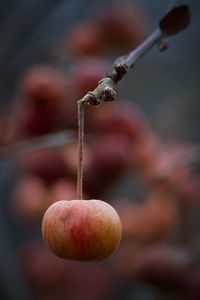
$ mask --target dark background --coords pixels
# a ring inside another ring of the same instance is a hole
[[[199,58],[200,48],[199,34],[200,22],[200,2],[196,0],[186,1],[190,5],[192,14],[192,24],[187,30],[170,40],[170,49],[165,53],[161,53],[154,49],[146,55],[124,79],[121,85],[123,95],[138,105],[147,115],[154,130],[165,140],[188,140],[192,142],[200,142],[199,128],[200,122],[200,104],[199,100],[200,92],[199,82],[200,76],[200,62]],[[77,22],[88,18],[100,9],[108,9],[112,2],[118,1],[58,0],[9,0],[0,2],[0,97],[1,111],[8,104],[12,106],[15,102],[15,89],[24,71],[34,63],[50,61],[62,38],[70,29]],[[0,229],[0,289],[2,293],[1,300],[28,300],[32,298],[14,258],[15,249],[14,245],[20,234],[17,230],[14,230],[12,222],[7,218],[4,208],[9,197],[12,186],[18,173],[15,160],[1,160],[0,185],[1,192]],[[155,28],[158,20],[173,4],[181,1],[142,0],[138,3],[144,7],[149,25],[149,32]],[[140,300],[161,299],[154,289],[138,288],[138,292],[134,290],[134,296],[130,292],[127,299],[125,295],[119,299],[129,300],[133,299]],[[125,193],[124,186],[113,191],[113,193]]]

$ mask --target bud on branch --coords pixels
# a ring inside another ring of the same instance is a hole
[[[114,100],[116,95],[115,86],[125,75],[134,65],[139,58],[140,58],[146,53],[153,47],[157,45],[161,51],[167,50],[168,44],[164,41],[168,37],[174,35],[182,31],[188,27],[190,23],[190,11],[189,6],[185,5],[181,5],[171,9],[161,20],[159,23],[158,28],[154,30],[152,34],[140,45],[132,51],[127,55],[120,57],[116,60],[110,73],[106,74],[108,75],[100,81],[98,87],[94,91],[90,92],[84,96],[81,100],[82,103],[93,105],[98,105],[105,101],[105,102]]]

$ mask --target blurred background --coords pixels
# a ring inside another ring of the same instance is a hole
[[[141,43],[156,27],[160,19],[173,5],[182,4],[182,1],[165,1],[151,0],[129,1],[45,0],[41,1],[23,0],[1,1],[0,25],[0,169],[1,206],[0,211],[0,296],[2,300],[52,300],[56,299],[85,300],[115,299],[120,300],[200,299],[200,255],[199,188],[200,137],[199,132],[200,119],[199,86],[200,70],[199,51],[200,2],[196,0],[184,1],[191,7],[192,23],[187,29],[169,40],[169,49],[163,53],[154,48],[141,59],[120,83],[116,102],[86,109],[85,129],[84,194],[86,199],[97,198],[111,203],[117,210],[121,218],[123,227],[123,237],[120,245],[114,254],[104,262],[84,263],[65,261],[54,256],[46,247],[41,236],[41,223],[44,212],[54,201],[76,199],[77,143],[77,100],[96,87],[99,80],[109,71],[116,58],[127,53]]]

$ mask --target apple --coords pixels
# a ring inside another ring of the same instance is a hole
[[[55,128],[59,123],[60,117],[60,113],[62,110],[63,103],[66,99],[67,88],[65,76],[59,71],[47,65],[40,65],[33,67],[26,73],[22,79],[21,84],[19,90],[21,98],[18,110],[18,121],[21,127],[25,134],[30,135],[34,135],[43,134],[48,132]]]
[[[122,5],[114,5],[108,10],[103,14],[99,15],[96,20],[96,25],[99,30],[101,36],[102,42],[105,46],[106,50],[110,52],[116,51],[121,52],[128,51],[132,48],[136,47],[140,43],[142,42],[145,36],[146,32],[146,19],[145,14],[142,8],[137,5],[132,5],[123,3],[119,3]]]
[[[136,243],[135,240],[125,240],[123,239],[117,252],[112,257],[112,266],[116,273],[120,274],[120,277],[125,277],[126,279],[128,275],[129,277],[130,269],[130,261],[134,261],[134,258],[140,250],[142,246],[142,244]]]
[[[109,70],[110,66],[107,61],[101,58],[96,58],[92,57],[94,58],[86,58],[81,60],[74,65],[73,84],[72,88],[77,99],[81,99],[87,92],[92,91],[97,87],[98,83],[105,75]]]
[[[112,254],[117,247],[120,241],[122,231],[120,218],[114,208],[106,202],[99,200],[93,199],[91,200],[74,200],[68,201],[62,200],[55,203],[48,208],[43,218],[42,225],[42,232],[43,238],[52,252],[59,257],[66,259],[85,261],[103,260]]]
[[[66,177],[67,173],[68,173],[61,154],[58,149],[48,148],[50,149],[42,149],[34,152],[28,153],[20,158],[20,163],[22,167],[27,173],[32,174],[41,178],[47,182],[51,182],[60,178]]]
[[[35,239],[31,239],[25,241],[17,250],[17,257],[25,277],[32,287],[38,289],[42,288],[42,289],[46,288],[48,289],[54,287],[58,287],[60,288],[65,281],[65,277],[66,271],[68,267],[64,264],[63,264],[62,260],[56,257],[51,253],[47,249],[40,240]]]
[[[139,203],[122,203],[118,206],[118,210],[122,224],[124,237],[129,240],[132,240],[144,243],[154,242],[164,238],[173,232],[174,232],[175,228],[178,228],[179,218],[176,208],[176,203],[174,198],[170,198],[170,195],[164,194],[160,192],[156,191],[151,191],[149,198],[145,202]]]
[[[90,299],[94,300],[107,299],[113,299],[111,296],[116,286],[116,271],[114,274],[110,264],[100,263],[81,263],[72,261],[67,263],[68,268],[68,272],[66,272],[66,276],[67,294],[67,299],[74,300],[83,300]],[[69,269],[69,265],[72,267]]]
[[[27,175],[19,179],[12,193],[11,206],[11,213],[13,214],[21,220],[30,222],[36,220],[41,219],[44,213],[47,208],[47,189],[46,185],[44,181],[38,177],[30,175]]]
[[[130,271],[130,276],[136,280],[162,288],[167,289],[183,289],[188,279],[188,273],[190,273],[192,265],[192,258],[191,254],[185,249],[176,246],[164,245],[152,245],[140,250],[134,258],[133,262],[129,261]]]
[[[61,98],[65,96],[66,92],[66,82],[64,74],[60,71],[54,68],[49,65],[36,65],[29,69],[24,75],[21,81],[20,87],[19,87],[21,95],[25,98],[22,100],[30,104],[34,102],[32,101],[37,101],[41,102],[45,101],[49,103],[53,103],[58,105]]]
[[[86,165],[84,171],[84,190],[89,197],[99,197],[105,193],[120,176],[130,169],[130,160],[132,152],[132,147],[130,139],[125,136],[121,135],[113,134],[107,134],[94,137],[92,136],[90,140],[91,146],[90,148],[91,152],[91,158],[90,165],[87,161],[87,155],[86,158]]]
[[[145,130],[147,132],[147,126],[145,118],[137,107],[131,105],[123,100],[123,102],[112,103],[100,106],[98,109],[93,109],[91,113],[93,116],[93,120],[92,120],[94,124],[92,129],[95,129],[95,133],[100,134],[111,134],[115,133],[119,135],[127,136],[131,139],[139,139],[141,135],[143,135]]]
[[[99,55],[107,53],[127,51],[137,46],[144,39],[146,32],[146,17],[142,8],[136,5],[124,4],[120,5],[112,5],[109,10],[99,14],[88,22],[81,22],[71,31],[67,38],[66,46],[70,53],[75,56],[80,56]]]
[[[118,136],[115,134],[109,134],[111,135],[106,135],[98,139],[94,140],[93,150],[95,154],[95,163],[98,170],[100,174],[103,173],[103,176],[108,177],[110,173],[112,177],[116,178],[117,175],[130,168],[130,155],[132,151],[132,146],[131,148],[130,140],[123,136]]]
[[[49,203],[48,207],[49,206],[56,202],[57,200],[54,199],[61,199],[70,200],[76,197],[77,191],[76,183],[72,180],[68,178],[62,178],[57,180],[50,186],[49,193]]]
[[[86,22],[82,22],[75,27],[67,38],[67,47],[72,55],[79,56],[95,55],[100,53],[102,48],[101,38],[97,27],[95,24],[91,24]]]

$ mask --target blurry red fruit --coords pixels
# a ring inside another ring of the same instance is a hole
[[[61,154],[58,150],[54,149],[45,149],[28,154],[24,155],[21,160],[22,167],[29,173],[33,174],[40,177],[48,182],[51,182],[59,178],[60,178],[64,177],[67,173],[66,167],[62,158]]]
[[[113,176],[116,175],[116,176],[120,173],[126,170],[130,167],[130,154],[132,150],[132,148],[129,140],[125,137],[115,134],[112,134],[108,135],[102,136],[98,138],[98,136],[94,143],[93,150],[95,154],[94,156],[96,168],[97,170],[99,169],[101,174],[101,172],[103,172],[109,176],[110,172]]]
[[[102,43],[110,50],[115,51],[129,51],[140,43],[141,43],[144,38],[146,31],[146,23],[144,15],[142,9],[135,5],[131,6],[129,3],[128,5],[124,4],[118,6],[114,6],[102,14],[97,18],[97,25],[101,34]]]
[[[67,89],[66,84],[66,80],[63,74],[57,70],[49,66],[36,66],[31,69],[25,74],[20,87],[21,96],[22,98],[18,112],[18,118],[21,125],[26,134],[40,134],[48,132],[56,126],[59,122],[59,115],[62,110],[63,101],[66,97]]]
[[[73,86],[74,92],[78,100],[87,94],[87,92],[92,91],[97,87],[99,80],[101,80],[109,70],[109,66],[107,62],[105,60],[98,58],[90,58],[82,60],[74,66],[75,70],[74,71]]]
[[[199,180],[197,176],[192,173],[192,167],[187,165],[187,161],[190,157],[192,148],[191,148],[186,145],[161,145],[155,148],[153,147],[148,148],[148,142],[146,148],[141,145],[135,145],[135,150],[136,156],[135,158],[136,166],[140,175],[141,175],[143,179],[152,185],[162,185],[164,189],[171,191],[172,194],[176,194],[176,202],[179,202],[182,208],[188,208],[193,206],[196,202],[198,196],[199,190]]]
[[[69,286],[67,292],[69,300],[86,300],[90,299],[95,300],[110,299],[111,294],[113,290],[115,290],[116,286],[115,275],[111,269],[110,265],[100,264],[80,264],[72,262],[71,265],[71,271],[66,274],[66,281]]]
[[[54,109],[47,107],[45,103],[46,108],[43,107],[41,110],[39,107],[39,110],[34,108],[35,109],[25,107],[25,106],[21,108],[19,117],[19,122],[25,135],[38,135],[50,132],[53,128],[54,130],[57,120],[56,112],[54,115],[53,110]]]
[[[44,182],[40,178],[32,176],[27,176],[21,178],[17,183],[12,194],[11,207],[11,211],[19,218],[27,221],[31,221],[41,219],[44,213],[47,208],[47,188]]]
[[[140,249],[141,249],[141,245],[132,240],[130,240],[122,239],[122,240],[119,247],[117,252],[111,257],[113,269],[117,271],[118,274],[119,272],[120,277],[129,275],[130,269],[129,271],[130,265],[130,261],[133,261],[135,256]]]
[[[80,23],[74,28],[73,29],[70,34],[67,38],[67,46],[70,51],[71,54],[76,56],[93,55],[98,54],[101,52],[102,46],[101,39],[97,26],[95,26],[95,23]]]
[[[120,176],[130,168],[130,160],[132,148],[130,142],[130,140],[122,136],[118,136],[114,134],[102,136],[98,136],[93,140],[93,144],[91,147],[93,155],[93,159],[88,167],[85,171],[84,178],[84,189],[87,195],[92,197],[98,197],[105,193],[105,192],[114,182]]]
[[[151,182],[155,180],[155,176],[157,178],[159,168],[163,163],[162,157],[160,155],[160,143],[156,138],[156,137],[151,134],[147,133],[148,134],[144,134],[142,138],[137,142],[134,145],[132,157],[132,164],[133,168],[137,171],[138,176],[142,178],[145,182],[146,183],[153,183]]]
[[[18,251],[19,259],[24,273],[29,282],[32,287],[41,288],[47,288],[45,287],[51,288],[54,286],[59,286],[63,284],[65,279],[65,274],[67,270],[66,265],[60,259],[56,257],[48,251],[40,241],[34,240],[30,240],[20,247]]]
[[[188,273],[190,273],[192,265],[192,258],[188,252],[181,248],[165,245],[146,246],[142,251],[142,249],[136,254],[132,262],[130,260],[130,275],[132,275],[134,279],[144,283],[154,285],[154,286],[166,289],[184,289],[186,283],[188,279]]]
[[[50,66],[46,65],[36,65],[29,70],[25,73],[20,86],[20,91],[23,98],[25,98],[24,101],[29,102],[30,106],[32,102],[42,102],[47,102],[54,105],[54,107],[58,106],[60,101],[67,91],[66,88],[66,80],[63,73],[57,70]]]
[[[163,184],[165,184],[170,189],[176,193],[177,197],[177,201],[180,205],[180,207],[187,210],[187,209],[192,208],[194,207],[198,200],[200,188],[200,181],[198,176],[194,174],[193,174],[191,169],[186,167],[187,168],[178,168],[173,171],[168,177]]]
[[[141,112],[134,106],[127,103],[122,103],[118,102],[118,103],[105,104],[100,107],[96,109],[94,108],[91,112],[91,119],[93,113],[93,121],[94,125],[93,126],[96,131],[95,133],[105,135],[110,134],[114,134],[130,138],[133,142],[138,139],[140,139],[147,130],[146,122]]]
[[[131,204],[133,203],[123,204],[117,208],[122,222],[124,238],[131,239],[142,242],[156,241],[157,240],[164,239],[167,234],[169,234],[176,224],[177,220],[177,216],[176,207],[174,203],[165,199],[162,199],[166,196],[159,198],[156,194],[154,199],[153,195],[152,199],[143,204]]]
[[[67,45],[71,53],[78,56],[85,55],[92,55],[101,54],[106,52],[110,52],[129,51],[133,48],[137,46],[144,38],[146,31],[146,22],[145,18],[144,13],[140,7],[136,6],[127,5],[123,3],[122,5],[118,6],[111,6],[111,8],[105,12],[104,10],[102,14],[97,15],[94,19],[87,23],[85,22],[78,24],[71,32],[69,36],[67,41]]]
[[[77,192],[76,189],[76,183],[73,181],[69,179],[66,179],[62,178],[53,183],[53,184],[50,189],[49,202],[49,204],[51,204],[59,200],[64,200],[62,199],[68,200],[75,199],[76,197]]]
[[[0,119],[0,138],[2,146],[5,145],[12,143],[21,138],[23,134],[20,127],[18,120],[16,116],[16,113],[13,108],[13,111],[9,111],[1,114]],[[9,154],[5,147],[5,155]],[[2,155],[3,153],[4,152],[2,148]]]
[[[185,168],[184,161],[187,162],[187,158],[189,154],[190,157],[190,153],[192,149],[192,148],[187,145],[165,145],[160,144],[157,149],[154,150],[155,153],[153,153],[153,148],[152,150],[149,154],[149,159],[152,158],[150,163],[148,173],[149,171],[149,178],[151,177],[152,181],[157,179],[158,180],[169,180],[172,174],[173,175],[178,169],[178,174],[180,170],[182,174],[183,173]]]

